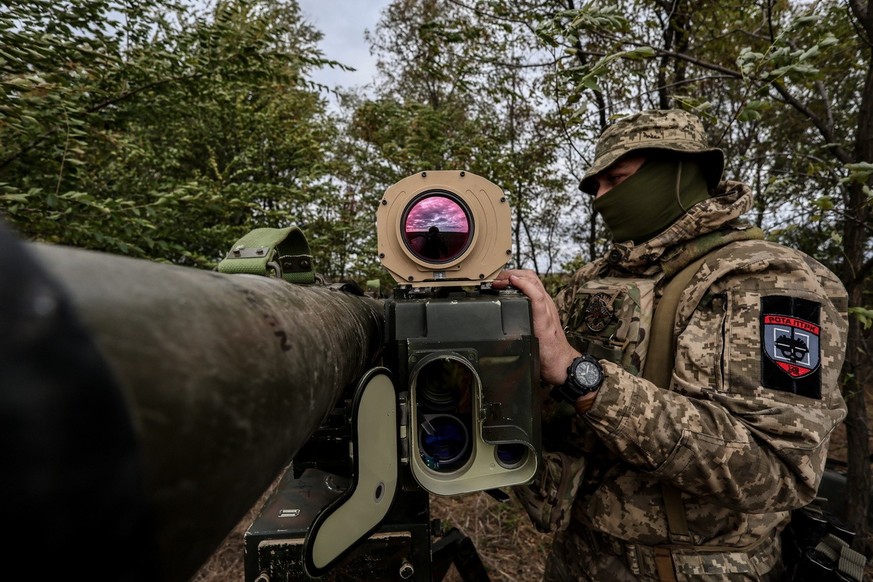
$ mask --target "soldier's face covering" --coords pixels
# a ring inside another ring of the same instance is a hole
[[[615,242],[632,241],[636,244],[643,243],[665,230],[695,204],[709,197],[707,183],[699,164],[690,160],[662,159],[651,156],[635,173],[607,192],[593,201],[594,209],[600,213],[613,236]]]

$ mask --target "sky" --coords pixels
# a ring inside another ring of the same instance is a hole
[[[437,226],[440,232],[468,232],[469,228],[466,214],[459,204],[448,198],[441,196],[431,196],[422,200],[412,207],[407,215],[405,228],[407,232],[424,232],[433,226]]]
[[[370,55],[368,46],[364,38],[365,29],[372,31],[378,22],[382,9],[390,4],[390,0],[298,0],[305,19],[323,33],[324,37],[318,46],[327,58],[358,69],[354,72],[348,72],[337,69],[326,68],[314,72],[313,80],[331,87],[337,86],[344,87],[362,86],[372,80],[375,74],[375,59]]]

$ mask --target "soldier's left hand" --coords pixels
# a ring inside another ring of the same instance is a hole
[[[533,270],[504,270],[497,276],[492,285],[495,289],[505,289],[511,285],[526,295],[530,301],[535,335],[538,339],[541,364],[541,378],[551,384],[561,384],[566,381],[568,367],[574,358],[580,355],[569,343],[563,329],[556,305],[545,289],[540,279]]]

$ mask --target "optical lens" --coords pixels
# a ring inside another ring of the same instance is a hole
[[[512,443],[501,444],[496,447],[496,456],[499,464],[504,468],[511,469],[519,467],[525,459],[528,451],[527,447],[521,444]]]
[[[422,457],[430,468],[439,471],[450,471],[460,466],[465,459],[465,455],[470,444],[468,432],[463,423],[457,418],[451,415],[429,415],[424,418],[419,427],[420,446]]]
[[[418,430],[418,449],[422,459],[429,469],[442,473],[454,471],[467,463],[472,453],[472,396],[476,382],[475,373],[464,359],[454,355],[446,355],[422,360],[414,372],[411,387],[415,395]]]
[[[472,237],[470,214],[463,202],[451,194],[440,191],[433,191],[418,197],[408,208],[403,219],[403,239],[407,247],[417,258],[434,263],[444,263],[452,261],[462,255],[469,245]]]

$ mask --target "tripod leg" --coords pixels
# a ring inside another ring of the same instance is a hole
[[[452,528],[433,545],[432,560],[434,567],[434,581],[442,580],[447,572],[449,562],[454,563],[464,582],[490,582],[490,578],[472,541],[469,537],[465,536],[456,528]],[[437,567],[445,565],[445,568]]]

